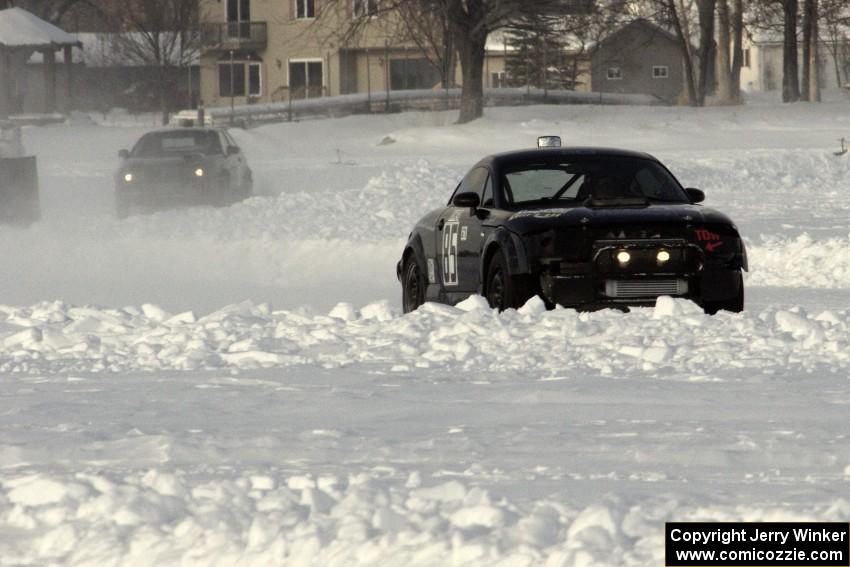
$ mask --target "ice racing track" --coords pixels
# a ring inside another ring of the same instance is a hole
[[[846,426],[850,396],[850,200],[845,189],[850,160],[831,156],[831,144],[850,129],[847,100],[823,104],[785,107],[763,102],[733,109],[524,108],[494,110],[473,126],[450,126],[451,115],[409,114],[287,124],[234,132],[254,166],[257,196],[227,209],[198,208],[116,220],[110,216],[113,150],[140,135],[141,126],[77,124],[27,130],[24,141],[42,162],[43,219],[28,229],[0,228],[0,565],[445,565],[641,566],[662,564],[662,523],[667,520],[846,520],[849,514],[850,448]],[[750,250],[746,312],[708,317],[688,302],[668,300],[629,313],[545,311],[538,301],[498,315],[475,297],[456,307],[429,305],[402,317],[394,266],[411,223],[430,207],[440,204],[468,166],[484,153],[511,147],[554,127],[569,142],[619,146],[631,139],[664,160],[684,183],[706,190],[708,203],[733,213]],[[388,134],[396,144],[377,145]]]

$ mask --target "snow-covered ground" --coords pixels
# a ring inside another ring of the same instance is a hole
[[[641,566],[661,564],[664,520],[846,520],[850,513],[850,380],[850,156],[834,157],[838,138],[850,136],[850,101],[837,94],[823,105],[758,103],[732,108],[541,107],[488,109],[486,119],[464,126],[451,125],[454,114],[415,113],[281,124],[234,132],[255,171],[257,197],[230,208],[177,210],[118,221],[112,215],[111,177],[118,149],[131,145],[146,127],[121,120],[26,129],[25,144],[39,158],[44,219],[30,228],[0,228],[0,565],[368,565]],[[486,153],[533,145],[538,134],[560,134],[568,144],[619,146],[652,152],[666,162],[683,183],[706,190],[709,203],[732,215],[750,245],[747,312],[706,317],[690,303],[665,299],[654,308],[583,314],[561,309],[547,313],[534,300],[518,311],[496,314],[475,297],[454,308],[432,305],[402,317],[394,266],[413,221],[446,199],[465,170]]]

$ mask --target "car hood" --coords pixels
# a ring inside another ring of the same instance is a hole
[[[507,228],[519,234],[525,234],[572,226],[601,227],[610,225],[639,224],[661,224],[677,226],[688,226],[712,224],[720,224],[734,226],[731,220],[724,214],[713,209],[691,204],[682,204],[666,205],[652,204],[647,206],[625,207],[590,207],[584,206],[569,208],[529,209],[516,212],[507,221]]]

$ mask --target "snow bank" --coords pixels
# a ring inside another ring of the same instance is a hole
[[[546,312],[537,297],[520,309],[499,313],[488,308],[482,298],[475,296],[455,307],[428,303],[412,315],[398,316],[385,301],[368,305],[357,311],[351,305],[339,305],[328,315],[312,315],[305,311],[272,311],[267,305],[237,304],[200,317],[191,312],[171,314],[153,305],[115,309],[70,306],[59,302],[37,304],[28,308],[0,306],[0,373],[112,372],[209,369],[247,369],[312,365],[327,368],[364,364],[403,374],[428,368],[538,376],[596,374],[618,378],[636,371],[672,380],[707,374],[721,380],[729,370],[742,377],[741,369],[750,369],[760,374],[790,370],[808,372],[828,367],[833,373],[850,367],[850,311],[807,314],[800,307],[706,317],[696,305],[684,300],[661,298],[655,308],[636,309],[627,315],[614,311],[583,313],[562,309]]]
[[[601,566],[642,567],[663,563],[662,533],[664,521],[746,521],[805,520],[845,521],[850,504],[840,499],[829,506],[811,506],[805,510],[776,507],[723,507],[657,497],[633,505],[614,498],[580,508],[552,498],[521,504],[505,498],[493,498],[486,489],[455,480],[413,489],[377,474],[276,477],[243,474],[226,480],[204,481],[176,473],[153,469],[133,474],[81,473],[67,476],[9,475],[0,482],[0,555],[4,564],[129,565],[212,565],[373,566],[519,566],[574,567]]]
[[[816,240],[807,233],[796,237],[771,236],[763,238],[750,248],[750,255],[752,259],[753,271],[748,281],[749,285],[766,286],[824,288],[850,288],[850,236],[843,238],[828,238]]]

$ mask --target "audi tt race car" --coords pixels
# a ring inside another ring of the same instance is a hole
[[[116,212],[120,218],[135,212],[180,206],[204,204],[218,206],[225,206],[250,196],[252,192],[252,173],[241,150],[226,130],[214,128],[182,128],[149,132],[141,137],[131,151],[123,150],[119,152],[122,162],[115,175]]]
[[[397,269],[405,312],[411,312],[427,301],[454,304],[474,294],[482,294],[494,309],[518,308],[535,295],[540,295],[549,307],[557,305],[581,309],[653,305],[660,295],[693,299],[709,314],[722,310],[740,312],[745,304],[742,270],[747,270],[746,250],[736,227],[726,215],[698,204],[706,198],[702,190],[683,188],[669,170],[651,155],[618,149],[553,147],[499,154],[484,158],[464,177],[446,206],[431,212],[417,223],[407,242]]]

